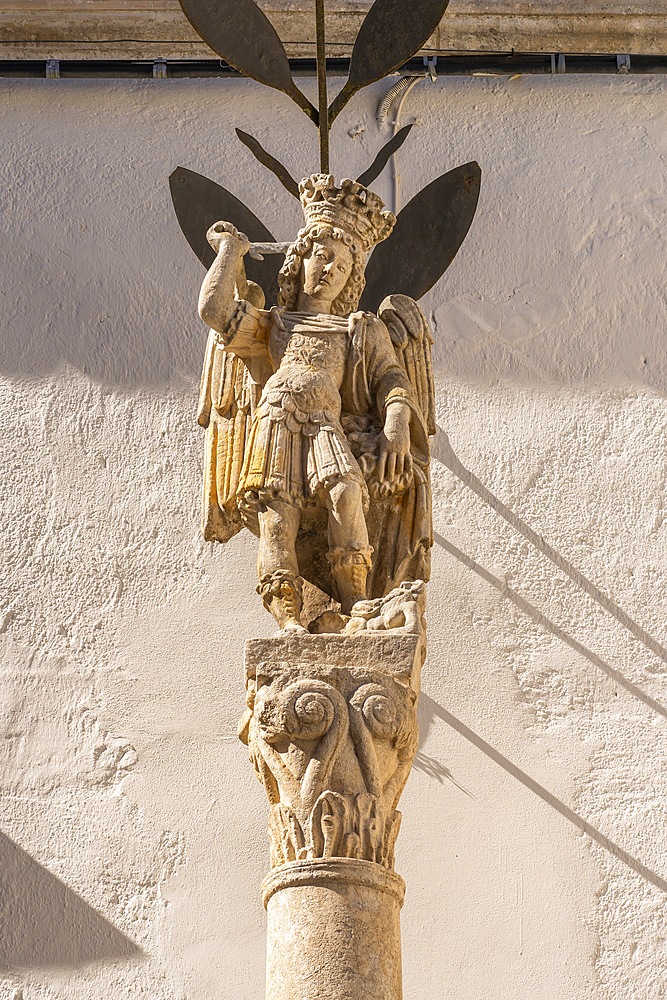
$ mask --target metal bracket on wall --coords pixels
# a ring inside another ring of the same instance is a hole
[[[438,55],[437,64],[429,57],[420,57],[411,60],[391,77],[399,81],[401,93],[413,78],[431,77],[431,68],[437,68],[437,77],[484,75],[506,76],[511,75],[572,74],[654,74],[667,75],[667,49],[664,55],[652,56],[619,54],[612,52],[594,54],[576,53],[559,54],[546,52],[536,55],[496,52]],[[33,59],[0,59],[0,78],[63,78],[144,79],[154,77],[163,78],[163,63],[169,80],[217,77],[238,79],[240,74],[221,59],[190,59],[98,60],[81,57],[76,59]],[[302,59],[289,62],[293,77],[312,77],[315,72],[315,60]],[[349,72],[349,61],[337,60],[334,72],[339,75]]]
[[[423,61],[427,73],[434,84],[437,80],[437,69],[438,57],[434,56],[430,57],[424,56]]]
[[[166,59],[153,60],[152,75],[154,79],[168,79],[168,71]]]

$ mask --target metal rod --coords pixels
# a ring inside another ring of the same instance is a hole
[[[324,0],[315,0],[316,34],[316,52],[318,87],[319,109],[319,130],[320,168],[321,172],[328,173],[330,168],[329,157],[329,134],[326,66]]]

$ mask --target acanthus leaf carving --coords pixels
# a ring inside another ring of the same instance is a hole
[[[398,629],[362,631],[359,635],[278,637],[253,642],[271,656],[247,671],[249,713],[243,724],[253,763],[271,804],[270,830],[272,866],[321,858],[345,858],[374,862],[392,870],[400,817],[396,807],[417,749],[416,684],[423,653],[421,635]],[[396,659],[394,644],[402,637],[411,660],[405,664]],[[293,648],[301,653],[295,658],[290,655]]]

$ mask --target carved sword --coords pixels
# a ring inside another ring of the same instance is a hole
[[[251,244],[250,249],[248,253],[250,257],[256,260],[263,260],[264,255],[286,254],[291,244],[290,242],[257,242]]]
[[[263,260],[264,255],[286,254],[291,244],[290,242],[250,242],[250,248],[248,252],[250,257],[256,260]],[[237,231],[234,226],[228,223],[222,221],[213,224],[206,233],[207,240],[212,247],[216,249],[214,240],[215,236],[229,232],[237,232],[239,236],[245,239],[249,238],[244,234]]]

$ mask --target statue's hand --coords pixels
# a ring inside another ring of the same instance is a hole
[[[383,431],[380,437],[380,450],[377,471],[377,477],[380,482],[385,480],[390,482],[404,474],[408,476],[412,469],[412,458],[410,450],[410,407],[402,401],[394,401],[388,406]]]
[[[206,236],[209,244],[217,254],[223,244],[230,245],[235,247],[240,257],[245,256],[251,248],[251,244],[246,235],[238,231],[232,223],[220,221],[212,225],[208,230]]]

